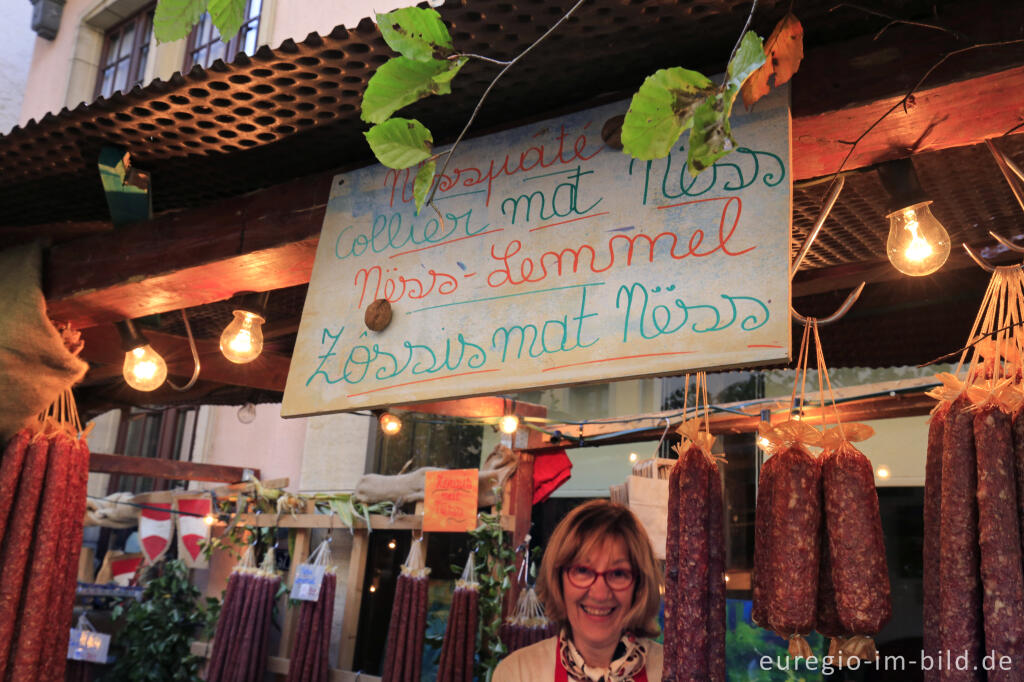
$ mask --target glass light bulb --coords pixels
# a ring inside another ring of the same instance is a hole
[[[151,391],[156,389],[165,381],[167,374],[167,367],[163,358],[147,344],[126,352],[123,368],[123,375],[129,386],[138,391]]]
[[[950,241],[948,233],[942,225],[932,214],[929,205],[933,202],[927,201],[904,208],[889,215],[890,227],[887,243],[887,254],[893,266],[902,273],[913,276],[921,276],[933,273],[945,263],[950,253]]]
[[[220,338],[220,350],[229,361],[239,364],[247,363],[257,358],[263,350],[263,339],[262,324],[266,321],[263,317],[253,312],[242,310],[233,311],[234,319],[224,330]]]
[[[402,424],[401,420],[395,415],[389,413],[385,413],[380,416],[379,422],[382,430],[385,434],[390,435],[396,434],[401,430]]]
[[[519,419],[514,415],[504,415],[499,421],[499,429],[506,434],[513,434],[518,430],[519,424]]]

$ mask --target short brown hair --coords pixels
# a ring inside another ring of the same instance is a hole
[[[572,510],[556,527],[545,548],[537,583],[538,594],[545,607],[546,615],[564,627],[568,626],[567,612],[562,589],[561,572],[592,548],[613,537],[624,541],[632,568],[636,576],[633,604],[626,616],[626,630],[642,636],[654,637],[659,633],[657,618],[660,608],[663,580],[663,576],[654,555],[650,540],[642,525],[627,507],[604,499],[597,499],[585,503]]]

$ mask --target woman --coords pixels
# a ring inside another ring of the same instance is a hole
[[[545,550],[537,586],[548,616],[561,624],[560,635],[513,652],[496,667],[491,682],[661,682],[663,658],[662,646],[648,639],[658,633],[657,616],[660,606],[663,579],[646,532],[629,508],[603,500],[594,500],[577,507],[558,524]]]

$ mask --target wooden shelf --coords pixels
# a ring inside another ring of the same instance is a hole
[[[346,524],[333,514],[255,514],[248,513],[237,515],[237,526],[319,529],[347,529]],[[371,530],[418,530],[422,528],[422,514],[408,514],[396,517],[394,521],[387,515],[370,515]],[[502,529],[512,532],[514,528],[514,521],[513,517],[503,515],[501,521]],[[363,518],[355,518],[353,530],[365,530],[367,526]]]

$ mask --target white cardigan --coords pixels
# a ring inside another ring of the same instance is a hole
[[[494,670],[491,682],[553,682],[555,678],[556,651],[558,638],[552,637],[515,651],[503,659]],[[663,649],[661,644],[647,639],[643,639],[647,652],[646,671],[648,682],[661,682],[663,666]]]

